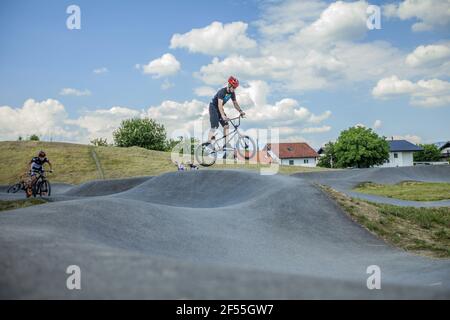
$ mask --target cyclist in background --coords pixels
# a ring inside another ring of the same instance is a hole
[[[31,180],[28,184],[26,189],[27,197],[30,197],[32,194],[32,188],[37,178],[37,174],[41,174],[45,171],[43,167],[45,163],[48,163],[50,167],[50,172],[52,172],[52,165],[51,163],[46,156],[45,152],[41,150],[39,152],[37,157],[33,157],[29,164],[31,165],[30,170],[30,174]]]

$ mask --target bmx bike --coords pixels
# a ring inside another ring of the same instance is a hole
[[[213,142],[207,142],[203,143],[196,148],[195,156],[197,161],[201,166],[208,167],[214,165],[217,159],[218,155],[223,155],[224,160],[231,153],[234,159],[238,158],[238,153],[243,159],[247,160],[251,159],[255,156],[257,151],[256,144],[251,137],[243,134],[239,130],[241,116],[229,119],[229,123],[233,129],[229,134],[218,139],[212,139]],[[236,140],[234,147],[225,144],[225,138],[228,138],[229,142]]]

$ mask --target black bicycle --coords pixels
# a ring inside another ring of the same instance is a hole
[[[32,187],[32,193],[34,197],[39,196],[50,196],[51,194],[51,186],[49,181],[47,180],[45,172],[44,171],[40,173],[39,172],[37,178],[34,183]]]
[[[216,161],[219,154],[224,158],[231,154],[234,160],[236,159],[238,153],[243,159],[247,160],[252,159],[255,155],[257,151],[256,145],[252,138],[246,135],[242,134],[239,130],[241,116],[235,118],[229,119],[229,123],[232,125],[233,129],[229,134],[218,139],[214,139],[214,143],[206,142],[198,146],[195,153],[196,159],[199,164],[205,167],[212,166]],[[225,139],[226,137],[230,143],[233,139],[237,140],[234,147],[225,145]],[[222,141],[221,145],[218,141]]]

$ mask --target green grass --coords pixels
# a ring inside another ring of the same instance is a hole
[[[41,199],[36,199],[31,199],[16,200],[8,201],[0,201],[0,211],[10,210],[28,207],[30,206],[42,204],[46,203],[47,202]]]
[[[322,188],[333,197],[350,217],[376,235],[380,237],[390,244],[411,252],[422,255],[439,258],[450,258],[450,207],[438,207],[426,208],[404,207],[369,202],[349,197],[328,187]]]
[[[376,184],[371,182],[367,182],[359,185],[353,190],[362,193],[377,195],[405,200],[422,201],[434,201],[450,199],[450,183],[434,183],[410,181],[406,181],[396,184]]]
[[[172,162],[170,153],[150,150],[137,147],[126,148],[112,147],[96,147],[78,144],[53,142],[17,141],[0,142],[0,185],[7,185],[18,182],[20,176],[29,170],[29,161],[40,149],[45,150],[53,166],[54,172],[48,175],[50,182],[60,182],[76,184],[96,179],[107,178],[120,178],[150,175],[156,175],[177,170]],[[219,162],[210,169],[239,169],[258,170],[263,167],[268,167],[263,165],[239,163],[233,164],[223,164]],[[305,172],[327,170],[323,168],[312,168],[288,166],[280,166],[279,174],[290,174],[298,172]],[[93,151],[97,156],[100,166],[98,169],[93,156]]]

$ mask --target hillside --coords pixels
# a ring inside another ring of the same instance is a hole
[[[130,177],[150,175],[158,175],[162,173],[177,170],[171,161],[170,153],[150,150],[137,147],[126,148],[112,147],[94,147],[89,145],[55,142],[15,141],[0,142],[0,185],[9,184],[17,181],[19,176],[29,168],[28,163],[33,156],[40,150],[45,150],[53,165],[54,173],[49,175],[50,181],[76,184],[91,180]],[[288,174],[299,172],[325,170],[321,168],[307,168],[282,166],[279,173]],[[237,168],[258,169],[259,165],[239,164],[233,165],[215,165],[214,168]]]

